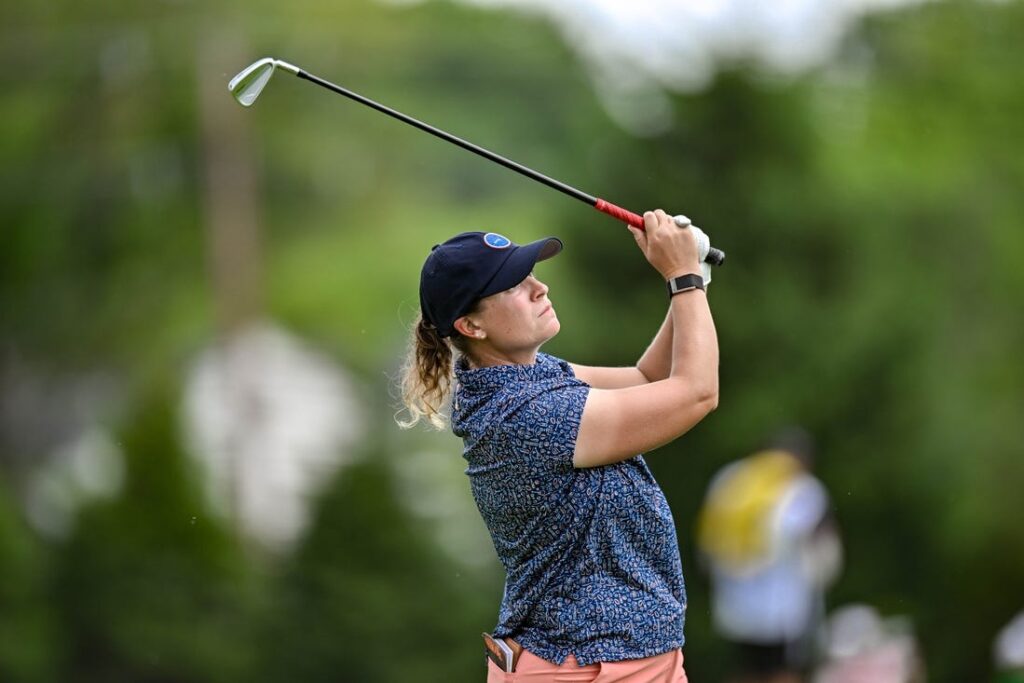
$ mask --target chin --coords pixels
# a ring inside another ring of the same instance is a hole
[[[560,323],[557,318],[553,318],[552,323],[547,327],[546,332],[548,332],[548,339],[552,338],[557,335],[560,330]]]

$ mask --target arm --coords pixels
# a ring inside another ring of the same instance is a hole
[[[667,378],[670,374],[672,355],[673,328],[671,310],[670,308],[658,332],[645,352],[634,367],[599,367],[570,364],[577,377],[595,389],[616,389],[646,384]]]
[[[705,293],[701,290],[692,290],[673,297],[669,316],[671,320],[671,362],[667,377],[649,383],[612,389],[595,388],[590,391],[583,411],[574,454],[574,466],[593,467],[617,462],[668,443],[689,430],[718,405],[718,348],[715,330]],[[645,214],[646,234],[634,229],[634,235],[648,260],[666,278],[699,271],[696,248],[692,234],[672,224],[669,217],[660,211]]]

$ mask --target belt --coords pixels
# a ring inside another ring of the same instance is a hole
[[[484,640],[487,657],[493,661],[501,671],[508,673],[515,672],[517,664],[524,647],[511,638],[496,638],[487,633],[482,634]]]

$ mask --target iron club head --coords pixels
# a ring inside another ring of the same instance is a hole
[[[297,75],[301,69],[286,62],[272,58],[263,58],[245,68],[230,80],[228,85],[229,90],[238,102],[246,107],[252,106],[274,73],[275,69],[279,67],[288,72]]]

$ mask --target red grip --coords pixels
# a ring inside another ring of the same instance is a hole
[[[595,208],[634,227],[644,230],[643,217],[599,198],[595,202]]]

